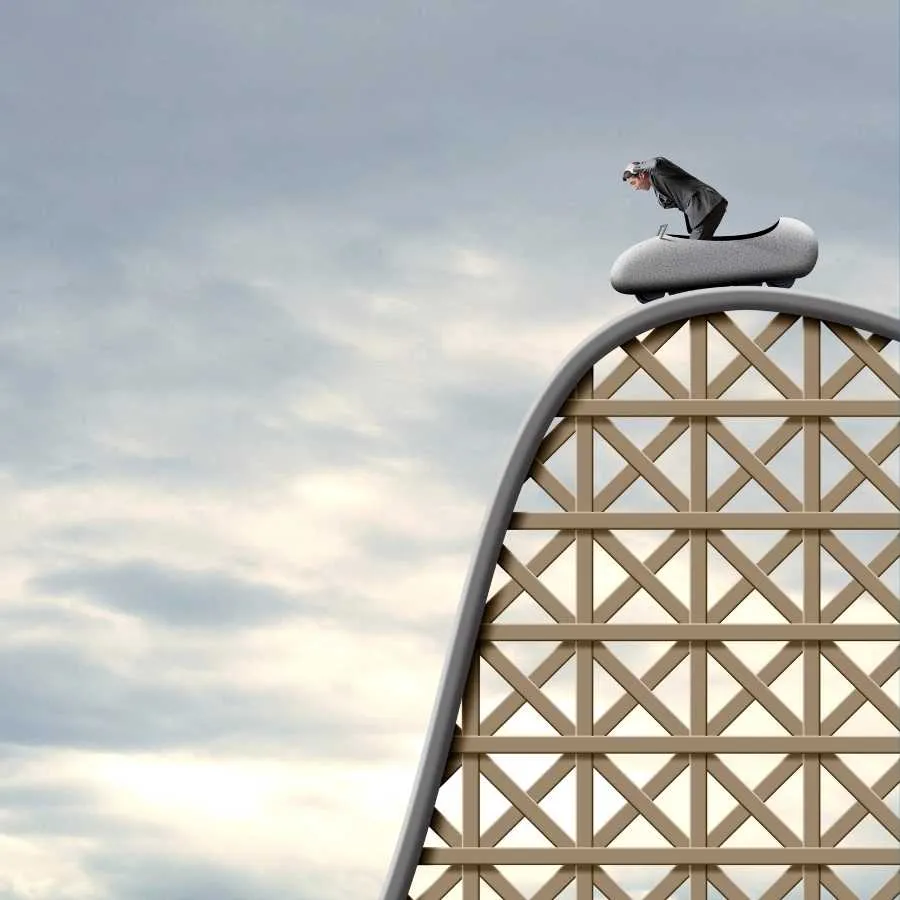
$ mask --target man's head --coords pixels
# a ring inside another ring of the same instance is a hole
[[[641,170],[639,162],[632,162],[624,171],[622,177],[624,182],[626,180],[633,189],[646,191],[650,189],[651,185],[650,177],[648,172]]]

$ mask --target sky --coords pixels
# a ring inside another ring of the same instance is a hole
[[[5,6],[0,17],[0,399],[3,421],[0,461],[0,900],[333,900],[377,895],[397,839],[478,529],[525,415],[562,359],[586,337],[635,305],[608,285],[609,268],[619,252],[681,218],[620,182],[626,162],[663,154],[720,190],[730,202],[720,233],[754,232],[786,214],[810,223],[820,239],[820,262],[796,289],[898,314],[898,10],[893,0],[871,0],[861,8],[836,0],[760,0],[754,4],[500,0],[327,0],[40,0]]]

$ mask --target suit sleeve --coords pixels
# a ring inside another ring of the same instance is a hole
[[[657,192],[657,197],[659,204],[662,208],[667,209],[675,208],[677,205],[674,200],[658,191]]]
[[[668,179],[665,174],[655,167],[651,172],[651,182],[653,186],[660,206],[665,209],[675,208],[677,204],[674,198]]]

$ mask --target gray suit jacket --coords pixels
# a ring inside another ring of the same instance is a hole
[[[640,169],[649,173],[652,187],[662,208],[677,208],[683,212],[688,232],[699,225],[712,209],[725,199],[718,191],[688,173],[664,157],[654,157],[640,163]]]

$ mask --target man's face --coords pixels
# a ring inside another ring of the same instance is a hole
[[[651,185],[650,180],[649,173],[643,172],[628,178],[628,182],[631,187],[636,190],[641,190],[645,191],[649,190]]]

